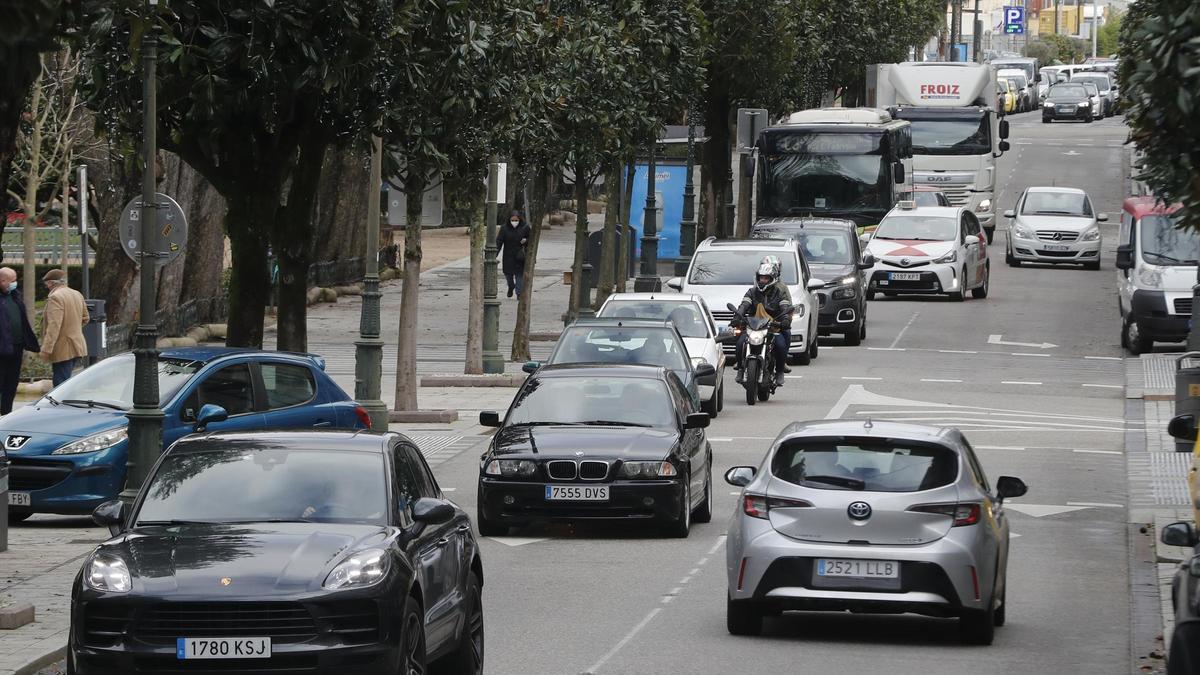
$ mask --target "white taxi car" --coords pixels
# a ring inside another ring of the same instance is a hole
[[[915,202],[903,201],[885,216],[871,236],[866,251],[876,260],[869,277],[867,298],[872,300],[877,292],[889,296],[901,294],[947,294],[953,301],[962,301],[969,290],[973,297],[981,299],[988,296],[990,273],[986,239],[974,213],[963,207],[917,207]]]

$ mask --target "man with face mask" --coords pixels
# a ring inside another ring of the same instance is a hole
[[[40,346],[28,318],[26,309],[18,289],[17,274],[12,268],[4,267],[0,269],[0,415],[11,413],[21,371],[25,351],[36,353],[40,352]]]

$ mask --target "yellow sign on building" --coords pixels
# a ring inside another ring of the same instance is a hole
[[[1079,35],[1081,31],[1081,16],[1080,7],[1070,6],[1064,6],[1057,9],[1053,8],[1040,9],[1038,31],[1039,35],[1048,35],[1057,33],[1065,35]],[[1057,20],[1056,12],[1061,10],[1062,16],[1061,20]]]

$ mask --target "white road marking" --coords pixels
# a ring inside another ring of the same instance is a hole
[[[739,491],[731,491],[729,494],[733,496],[736,496],[741,494],[741,492]]]
[[[1016,385],[1020,385],[1039,386],[1044,383],[1037,381],[1002,381],[1001,384]]]
[[[1081,449],[1078,448],[1071,450],[1076,453],[1093,454],[1121,455],[1125,454],[1120,451],[1103,450],[1089,449]]]
[[[825,419],[836,419],[843,416],[847,408],[852,404],[857,393],[863,390],[862,385],[851,385],[846,389],[838,400],[825,416]]]
[[[689,576],[693,576],[699,572],[699,567],[697,567],[688,572]]]
[[[441,488],[443,492],[454,492],[458,489],[455,487],[443,487]]]
[[[729,437],[708,437],[708,442],[732,442],[733,438]]]
[[[1120,361],[1124,360],[1120,357],[1102,356],[1084,356],[1083,359],[1096,360],[1103,360]]]
[[[943,379],[927,378],[923,378],[919,381],[930,383],[961,383],[964,381],[960,379]]]
[[[1014,451],[1023,451],[1029,449],[1025,447],[1015,446],[998,446],[980,445],[976,445],[975,448],[981,450],[991,450]]]
[[[1039,353],[1012,353],[1011,356],[1032,357],[1049,357],[1051,354]]]
[[[1006,508],[1037,518],[1039,518],[1082,510],[1089,507],[1083,506],[1070,506],[1056,505],[1007,503]]]
[[[1076,502],[1070,501],[1066,503],[1071,506],[1108,508],[1124,508],[1124,504],[1093,502]]]
[[[726,535],[720,535],[717,540],[717,541],[709,551],[707,555],[710,556],[714,555],[724,544]]]
[[[919,316],[920,312],[914,312],[912,316],[908,322],[900,331],[889,347],[890,348],[895,348],[907,330],[915,321]]]
[[[1122,385],[1096,384],[1085,384],[1080,385],[1083,387],[1088,388],[1101,388],[1118,389],[1122,389],[1125,387]]]
[[[1002,335],[998,334],[990,334],[988,340],[988,344],[1023,347],[1029,347],[1043,349],[1056,348],[1058,345],[1046,342],[1040,343],[1031,343],[1008,341],[1002,340]]]
[[[891,351],[902,352],[907,351],[907,348],[903,348],[887,347],[888,348],[880,347],[867,347],[868,351]]]
[[[943,349],[939,349],[938,352],[941,353],[964,354],[968,354],[972,355],[979,353],[977,351],[965,350],[957,350]]]
[[[513,547],[516,547],[549,540],[546,538],[532,538],[510,537],[486,537],[487,539]]]
[[[854,376],[842,376],[841,379],[849,381],[880,381],[884,378],[880,377]]]
[[[644,618],[611,649],[585,672],[590,675],[595,674],[600,668],[614,656],[640,632],[644,629],[657,614],[662,611],[661,607],[651,610]]]

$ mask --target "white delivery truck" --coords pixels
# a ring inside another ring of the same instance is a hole
[[[887,109],[893,117],[911,122],[914,186],[935,186],[947,196],[953,205],[965,205],[977,216],[991,242],[996,224],[996,160],[1008,147],[1008,121],[1000,120],[995,68],[985,64],[954,62],[907,62],[896,64],[875,64],[867,67],[867,102],[869,106]]]

